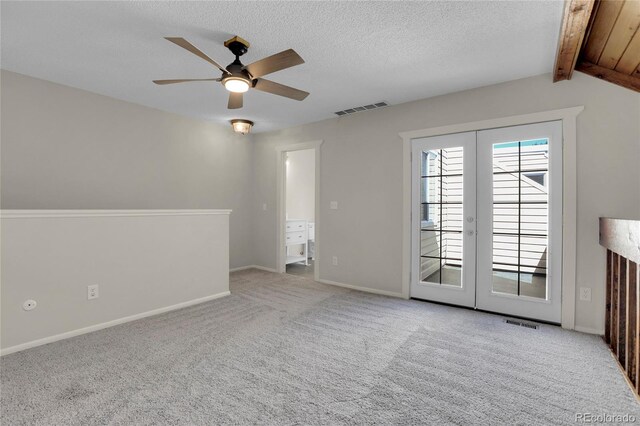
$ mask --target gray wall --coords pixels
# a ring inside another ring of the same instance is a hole
[[[255,264],[276,269],[276,176],[274,146],[322,139],[320,180],[322,257],[319,266],[322,279],[397,293],[401,292],[402,214],[402,146],[399,132],[581,105],[586,108],[578,117],[578,272],[578,286],[592,287],[592,303],[576,301],[576,325],[597,331],[602,328],[604,288],[604,251],[598,244],[598,216],[638,218],[640,214],[640,94],[576,72],[572,81],[552,84],[549,74],[524,79],[248,137],[235,136],[227,128],[158,111],[98,95],[2,71],[2,207],[27,209],[118,208],[231,208],[231,267]],[[331,200],[339,201],[339,210],[328,210]],[[334,255],[339,257],[339,266],[330,265]]]
[[[576,302],[576,325],[584,329],[601,330],[604,307],[604,251],[598,244],[598,216],[640,218],[640,94],[576,72],[572,80],[553,84],[550,75],[543,75],[386,108],[254,136],[256,144],[255,157],[256,207],[266,202],[271,208],[266,211],[255,208],[255,258],[258,265],[276,268],[276,176],[274,146],[321,139],[320,224],[321,257],[319,261],[320,278],[384,291],[401,292],[402,262],[402,143],[399,132],[489,119],[582,105],[586,108],[577,118],[578,200],[577,285],[592,287],[592,302]],[[339,210],[328,210],[331,200],[339,201]],[[330,258],[335,255],[339,257],[339,266],[332,266]]]
[[[230,228],[230,267],[238,267],[253,264],[251,224],[252,186],[252,146],[250,138],[232,133],[229,128],[164,112],[3,70],[1,76],[1,204],[3,209],[175,209],[208,208],[233,209]]]

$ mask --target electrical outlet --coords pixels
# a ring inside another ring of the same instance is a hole
[[[333,256],[332,259],[332,264],[333,266],[337,266],[338,264],[338,258],[337,256]]]
[[[591,297],[591,288],[585,287],[580,287],[580,300],[583,301],[591,302],[592,298]]]
[[[338,202],[336,201],[331,201],[330,204],[330,209],[337,210],[338,208]]]
[[[34,300],[28,299],[30,300],[26,300],[23,304],[23,309],[26,311],[30,311],[36,308],[37,304],[38,303]]]
[[[99,286],[97,285],[91,285],[87,287],[87,299],[90,300],[95,299],[99,297]]]

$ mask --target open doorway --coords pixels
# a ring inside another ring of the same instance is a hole
[[[315,259],[315,244],[316,180],[316,149],[306,149],[285,152],[285,217],[284,236],[283,240],[285,244],[285,272],[291,274],[314,279]]]

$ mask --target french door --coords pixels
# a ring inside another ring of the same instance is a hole
[[[412,140],[412,198],[413,202],[412,219],[412,251],[413,255],[411,297],[471,307],[475,306],[476,216],[476,195],[475,186],[476,164],[476,132],[470,132]]]
[[[412,140],[412,250],[411,297],[476,308],[493,312],[559,323],[561,318],[562,188],[562,123],[558,121],[416,139]]]

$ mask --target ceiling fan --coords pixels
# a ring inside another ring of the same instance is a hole
[[[221,78],[190,79],[154,80],[155,84],[162,85],[198,81],[212,81],[221,82],[230,93],[228,104],[228,109],[237,109],[243,107],[243,93],[247,92],[250,88],[300,101],[304,100],[310,93],[284,85],[262,78],[265,75],[304,63],[304,61],[292,48],[257,61],[247,65],[243,65],[239,57],[246,53],[250,45],[237,35],[223,44],[236,56],[234,61],[225,68],[220,65],[183,38],[177,37],[166,37],[167,40],[187,50],[218,68],[222,73]]]

